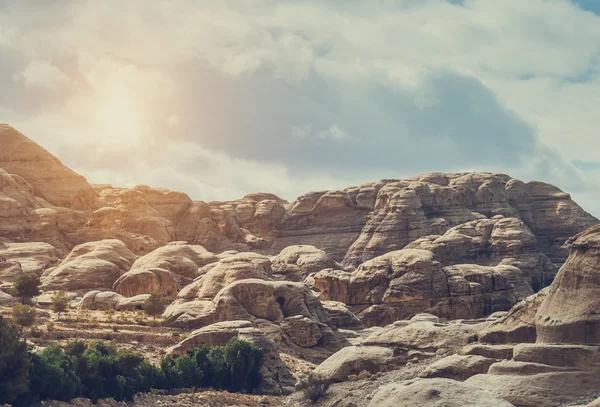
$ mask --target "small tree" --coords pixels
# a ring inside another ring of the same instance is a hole
[[[40,278],[36,275],[32,273],[23,273],[18,277],[14,283],[14,289],[16,297],[21,297],[21,303],[25,304],[26,299],[29,299],[36,296],[40,294]]]
[[[32,306],[20,304],[16,304],[13,308],[13,318],[16,324],[21,325],[21,332],[23,332],[23,328],[31,326],[35,322],[36,316],[36,309]]]
[[[60,292],[54,294],[51,299],[52,301],[51,307],[54,312],[58,313],[58,319],[60,320],[61,313],[65,312],[68,308],[69,300],[68,296],[62,291],[58,291]]]
[[[153,316],[154,321],[156,319],[156,315],[162,313],[165,308],[165,303],[162,297],[158,293],[153,293],[147,298],[142,307],[145,312],[149,315]]]

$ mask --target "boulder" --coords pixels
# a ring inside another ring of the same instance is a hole
[[[513,405],[489,392],[468,384],[449,379],[439,378],[435,379],[418,379],[381,386],[367,407],[393,407],[400,406],[425,407],[509,407]]]
[[[349,346],[343,348],[331,356],[315,368],[313,372],[313,376],[316,381],[324,383],[329,383],[346,381],[350,375],[356,375],[365,370],[370,373],[375,373],[386,370],[387,365],[393,366],[402,363],[394,354],[393,350],[389,348],[377,346]]]
[[[17,301],[17,299],[8,294],[1,291],[0,292],[0,306],[10,306],[16,303]]]
[[[426,378],[433,378],[438,377],[456,380],[463,381],[477,374],[484,374],[488,372],[490,366],[497,360],[477,355],[455,355],[448,356],[429,365],[425,371],[419,376]]]
[[[355,314],[351,312],[347,305],[341,302],[331,301],[321,301],[323,307],[328,313],[330,317],[333,324],[338,328],[359,330],[365,327]]]
[[[149,296],[148,294],[138,295],[130,298],[124,297],[117,293],[110,291],[90,291],[84,295],[80,302],[75,306],[79,309],[103,310],[114,309],[120,311],[127,311],[139,309],[142,309],[143,304]]]

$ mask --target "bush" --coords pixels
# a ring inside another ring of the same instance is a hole
[[[26,393],[29,388],[29,366],[30,364],[27,352],[27,346],[24,342],[20,340],[20,332],[18,327],[13,323],[0,316],[0,404],[11,403],[15,401],[19,395]]]

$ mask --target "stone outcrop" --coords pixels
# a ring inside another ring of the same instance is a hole
[[[475,264],[456,264],[444,267],[432,250],[408,248],[385,254],[362,264],[352,273],[340,270],[326,269],[309,276],[305,281],[318,292],[321,300],[331,300],[346,303],[367,326],[382,325],[422,312],[429,312],[447,319],[472,318],[479,318],[497,311],[506,311],[519,301],[533,293],[528,277],[517,267],[505,264],[493,266],[483,266]],[[435,248],[428,244],[429,249]]]
[[[143,294],[159,293],[166,298],[174,299],[182,287],[192,282],[199,274],[199,269],[208,264],[218,261],[218,257],[201,246],[195,245],[189,245],[184,242],[172,242],[136,260],[131,269],[121,276],[113,285],[113,290],[127,297]]]
[[[484,374],[488,372],[490,366],[497,361],[494,359],[478,355],[462,355],[455,354],[446,357],[431,364],[421,375],[421,377],[428,378],[446,378],[461,381],[463,381],[477,374]]]
[[[535,335],[536,343],[520,343],[514,347],[512,360],[506,360],[493,364],[487,374],[473,376],[466,381],[489,390],[518,406],[530,406],[549,407],[571,402],[594,393],[600,388],[600,343],[598,310],[598,295],[600,291],[598,261],[599,257],[600,227],[596,226],[585,231],[569,240],[570,256],[545,294],[540,293],[522,303],[503,320],[500,328],[515,328],[510,331],[506,329],[494,330],[482,335],[483,339],[503,338],[505,332],[512,334],[523,328],[528,335]]]
[[[318,272],[325,269],[344,269],[344,267],[333,259],[324,251],[313,246],[301,245],[285,247],[272,261],[272,270],[277,278],[293,281],[301,281],[310,274]]]
[[[420,314],[409,320],[398,321],[391,324],[374,332],[361,342],[365,345],[375,346],[398,347],[408,349],[417,349],[431,351],[437,351],[441,349],[450,350],[457,350],[470,343],[477,341],[478,333],[490,323],[484,320],[477,323],[460,323],[460,321],[453,321],[449,323],[440,323],[438,318],[432,315]]]
[[[88,291],[76,305],[78,309],[101,310],[115,309],[119,311],[138,310],[142,309],[143,304],[149,296],[148,294],[144,294],[133,297],[124,297],[117,293],[110,291]]]
[[[600,227],[597,226],[585,231],[569,240],[567,244],[571,249],[571,255],[561,269],[545,298],[538,309],[535,320],[537,332],[537,341],[544,343],[559,343],[600,344],[600,315],[598,311],[600,307]]]
[[[533,295],[528,297],[517,304],[507,313],[484,329],[480,334],[480,340],[486,343],[497,344],[535,342],[537,336],[536,332],[535,317],[538,309],[545,298],[550,288],[548,287]]]
[[[331,356],[315,368],[312,374],[313,379],[321,383],[329,383],[346,381],[350,375],[357,375],[364,370],[370,373],[375,373],[386,370],[386,366],[392,366],[405,362],[405,359],[399,360],[400,358],[395,355],[393,350],[389,348],[376,346],[349,346],[343,348]]]
[[[550,281],[553,273],[539,251],[559,265],[567,258],[561,246],[567,238],[599,222],[571,200],[569,195],[550,185],[538,182],[524,183],[503,174],[479,173],[430,173],[403,180],[389,179],[336,191],[310,192],[289,203],[269,193],[250,194],[236,201],[206,203],[192,200],[184,193],[144,186],[127,189],[101,185],[92,186],[35,143],[7,125],[0,127],[0,179],[0,205],[5,209],[0,216],[10,220],[0,224],[0,235],[15,241],[38,241],[50,243],[65,253],[77,244],[111,238],[120,239],[136,254],[143,255],[171,241],[187,241],[217,253],[227,250],[256,251],[274,254],[291,245],[311,245],[324,251],[336,261],[355,266],[388,252],[401,249],[419,238],[443,235],[454,227],[475,221],[484,221],[500,216],[522,221],[521,236],[516,231],[513,220],[494,226],[490,236],[486,225],[479,228],[493,246],[474,258],[459,262],[498,266],[500,262],[520,268],[526,277],[531,277],[534,290],[540,289]],[[475,238],[469,243],[472,250],[477,246],[481,239]],[[440,261],[445,265],[444,255],[439,254]],[[486,257],[492,255],[492,265]]]
[[[123,274],[130,269],[137,257],[119,240],[104,240],[102,241],[85,243],[75,247],[67,257],[56,267],[46,270],[41,277],[42,286],[43,290],[58,290],[69,291],[110,290],[117,279]]]
[[[448,407],[512,407],[513,405],[490,392],[482,390],[475,386],[449,379],[437,378],[439,379],[419,379],[382,386],[368,405],[368,407],[394,407],[398,406],[427,407],[441,406]]]
[[[467,379],[467,383],[486,389],[518,406],[550,407],[568,403],[596,392],[600,385],[599,366],[600,354],[598,346],[531,344],[520,344],[515,346],[513,360],[505,360],[492,365],[487,374],[477,375]]]

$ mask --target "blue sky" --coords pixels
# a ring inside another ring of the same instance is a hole
[[[383,178],[406,177],[429,171],[502,171],[520,179],[552,182],[570,193],[587,209],[600,216],[598,177],[600,173],[600,114],[600,0],[472,0],[276,1],[272,0],[208,2],[156,0],[152,9],[143,1],[54,0],[34,7],[16,0],[0,3],[0,121],[12,124],[93,182],[129,186],[143,183],[185,191],[195,199],[212,200],[234,199],[248,192],[269,191],[291,200],[307,191],[344,187]]]

